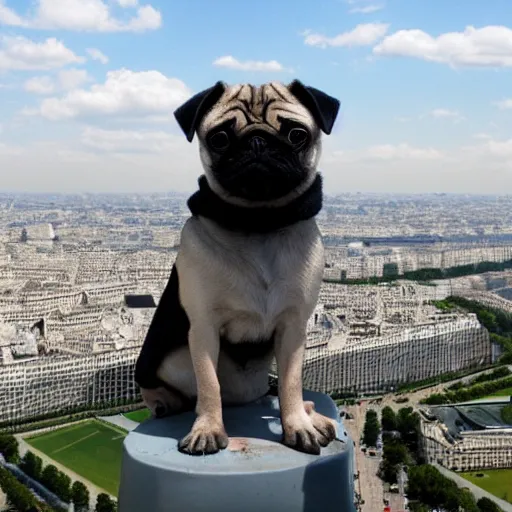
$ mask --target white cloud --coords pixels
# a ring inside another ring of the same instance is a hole
[[[82,63],[86,59],[78,56],[60,41],[54,38],[49,38],[42,42],[36,42],[21,36],[4,36],[0,41],[0,70],[4,69],[19,70],[45,70],[62,67],[68,64],[75,63]]]
[[[69,92],[61,98],[56,97],[44,99],[37,110],[38,114],[50,120],[57,120],[83,117],[106,116],[123,116],[137,118],[171,118],[173,110],[191,96],[192,92],[181,80],[167,77],[158,71],[150,71],[136,72],[126,69],[107,72],[106,82],[99,84],[94,84],[88,89],[76,89]]]
[[[433,148],[417,148],[404,143],[396,145],[385,144],[369,147],[366,151],[367,158],[381,160],[438,160],[443,158],[443,153]]]
[[[107,64],[109,60],[107,56],[99,50],[95,48],[87,48],[87,50],[86,50],[90,57],[94,60],[96,60],[103,64]]]
[[[358,24],[353,30],[339,34],[333,37],[329,37],[321,34],[313,33],[309,30],[302,33],[305,37],[304,43],[310,46],[314,46],[322,48],[333,47],[367,46],[372,44],[383,37],[388,32],[389,24],[381,23]]]
[[[25,23],[23,19],[11,9],[5,5],[4,0],[0,0],[0,25],[17,26],[21,27],[25,25]]]
[[[330,194],[346,191],[368,191],[398,193],[402,192],[429,193],[434,192],[502,194],[512,187],[512,174],[510,170],[512,163],[512,139],[499,140],[491,139],[474,140],[474,143],[450,148],[420,147],[407,144],[386,144],[342,151],[335,148],[341,141],[336,141],[326,144],[323,158],[321,162],[326,192]]]
[[[278,62],[276,60],[266,61],[240,61],[230,55],[220,57],[213,61],[213,66],[245,71],[279,72],[290,72],[291,70],[284,67]]]
[[[33,77],[29,79],[25,82],[23,86],[26,91],[32,93],[42,95],[47,95],[53,93],[55,89],[55,84],[52,78],[46,75],[44,76],[39,76]]]
[[[385,144],[375,145],[360,149],[354,150],[337,150],[327,151],[324,160],[327,165],[334,163],[344,163],[352,165],[365,164],[376,165],[379,163],[392,162],[396,163],[403,162],[419,162],[438,161],[446,158],[445,153],[432,147],[418,147],[412,146],[406,143],[398,144]]]
[[[178,146],[185,146],[184,137],[176,135],[172,135],[163,131],[141,131],[119,130],[108,130],[92,127],[88,127],[83,130],[81,137],[82,144],[90,148],[97,149],[108,152],[125,153],[141,152],[148,153],[170,152]]]
[[[81,85],[92,80],[87,71],[82,69],[68,69],[59,71],[58,76],[58,80],[61,90],[70,90],[75,89]]]
[[[436,108],[436,109],[431,110],[430,115],[435,118],[460,118],[461,116],[459,112],[447,109],[441,108]]]
[[[462,148],[471,158],[486,159],[495,163],[498,162],[503,163],[512,164],[512,139],[500,140],[489,138],[480,144],[475,146],[467,146]]]
[[[512,109],[512,99],[506,99],[496,102],[494,102],[494,105],[501,109]]]
[[[472,136],[476,139],[484,140],[488,140],[492,139],[492,136],[490,134],[484,133],[477,133]]]
[[[512,67],[512,30],[504,26],[488,26],[481,28],[476,28],[468,25],[463,32],[450,32],[434,37],[419,29],[401,30],[390,35],[373,48],[373,53],[377,55],[394,56],[402,56],[421,59],[433,62],[444,63],[453,66],[468,66],[483,67],[487,66],[500,67]]]
[[[1,189],[8,190],[47,192],[119,192],[192,191],[197,188],[198,168],[198,157],[197,143],[189,144],[184,136],[169,150],[151,152],[145,151],[124,151],[120,141],[117,148],[123,151],[109,151],[109,145],[103,150],[99,151],[96,147],[82,145],[79,140],[75,143],[66,144],[54,141],[27,145],[20,149],[0,145],[0,168],[10,170],[2,179]],[[89,133],[92,142],[99,138],[99,134]],[[110,148],[115,148],[113,141]],[[126,140],[125,147],[130,144]],[[132,137],[131,142],[136,145]]]
[[[1,142],[0,143],[0,157],[8,157],[12,156],[16,157],[23,154],[23,148],[5,144]]]
[[[36,76],[26,80],[23,86],[26,91],[29,92],[40,95],[48,95],[58,91],[66,91],[74,89],[83,84],[91,80],[91,79],[86,70],[78,69],[60,70],[54,78],[47,75]]]
[[[130,0],[118,0],[118,5],[123,8],[136,8],[135,14],[126,20],[122,20],[112,15],[109,3],[104,0],[36,0],[35,17],[23,17],[5,6],[0,0],[0,23],[13,26],[23,26],[28,28],[58,30],[57,29],[94,32],[141,32],[158,29],[162,23],[161,13],[150,5],[137,6],[137,2]]]
[[[457,111],[444,108],[436,108],[429,112],[428,116],[437,119],[441,119],[450,120],[457,123],[465,119],[463,115]]]
[[[369,5],[358,7],[354,7],[349,10],[350,13],[369,14],[382,10],[384,7],[383,5],[371,4]]]

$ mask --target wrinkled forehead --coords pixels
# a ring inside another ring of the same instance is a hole
[[[203,119],[199,129],[199,135],[204,136],[213,128],[220,125],[229,120],[236,120],[235,129],[240,135],[256,126],[277,133],[281,125],[281,120],[285,119],[298,122],[313,130],[316,126],[313,118],[309,112],[290,92],[287,87],[279,82],[273,82],[259,86],[244,84],[229,86],[219,100]]]

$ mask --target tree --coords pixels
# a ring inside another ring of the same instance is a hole
[[[394,440],[390,440],[384,445],[382,462],[379,467],[379,477],[386,482],[393,484],[393,483],[397,483],[397,475],[401,465],[405,465],[410,463],[410,456],[405,445],[398,441]]]
[[[87,511],[89,507],[89,502],[90,498],[89,491],[83,483],[79,481],[75,481],[71,488],[71,498],[75,508],[75,512]]]
[[[505,405],[501,410],[501,418],[505,424],[510,425],[512,425],[512,405]]]
[[[410,502],[409,505],[409,510],[412,512],[431,512],[431,508],[421,503],[415,502]]]
[[[117,506],[115,502],[114,502],[109,495],[102,493],[98,494],[96,503],[95,512],[117,512]]]
[[[8,502],[13,506],[16,511],[21,512],[29,512],[41,510],[37,501],[28,488],[23,485],[6,469],[0,465],[0,487],[7,497]]]
[[[420,434],[420,418],[418,413],[414,411],[412,407],[399,409],[395,426],[400,433],[402,440],[411,453],[415,455],[418,454]]]
[[[26,228],[23,228],[21,232],[20,238],[20,242],[24,242],[23,243],[27,242],[28,238],[28,236]]]
[[[397,430],[397,418],[395,413],[390,406],[387,406],[382,409],[381,418],[381,423],[383,431],[393,431]]]
[[[495,332],[497,328],[496,316],[490,311],[486,309],[481,309],[477,311],[477,316],[480,323],[487,329],[492,332]]]
[[[394,277],[399,275],[399,271],[398,264],[395,262],[387,262],[389,263],[384,263],[383,268],[383,277]]]
[[[376,445],[380,431],[380,427],[378,419],[377,414],[374,410],[368,410],[366,414],[365,424],[363,431],[363,442],[366,446],[371,447],[377,446]]]
[[[63,472],[58,471],[57,486],[55,493],[64,501],[68,503],[71,501],[71,478]]]
[[[465,489],[459,489],[459,496],[458,500],[459,510],[461,509],[465,512],[479,512],[479,508],[477,505],[475,498],[471,492]]]
[[[56,494],[56,489],[58,488],[59,472],[56,466],[50,464],[46,466],[42,472],[41,477],[41,482],[47,489]]]
[[[461,509],[465,512],[479,512],[472,494],[466,491],[459,489],[455,483],[450,479],[441,474],[436,468],[430,465],[421,465],[419,466],[410,466],[408,472],[408,497],[412,502],[416,500],[434,510],[443,510],[446,512],[459,512]]]
[[[19,445],[17,439],[13,435],[7,434],[0,434],[0,453],[3,455],[7,462],[11,463],[18,464],[20,459],[19,456]]]
[[[424,403],[428,405],[442,405],[448,403],[449,401],[448,397],[445,394],[441,393],[434,393],[422,401]]]
[[[487,497],[483,497],[478,500],[477,505],[480,512],[503,512],[503,510],[494,502],[488,498]]]
[[[43,465],[42,459],[30,451],[27,451],[22,459],[20,463],[20,469],[26,473],[26,474],[34,479],[40,481],[41,477]]]
[[[44,469],[41,475],[41,483],[62,500],[69,503],[71,500],[71,480],[69,476],[60,471],[53,465],[47,465]]]

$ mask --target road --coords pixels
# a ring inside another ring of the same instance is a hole
[[[389,502],[390,507],[392,512],[399,512],[404,510],[405,503],[406,481],[406,477],[405,473],[402,469],[398,474],[397,481],[399,492],[397,493],[385,492],[384,496]]]
[[[383,498],[383,488],[382,481],[378,478],[377,473],[380,461],[380,457],[371,457],[361,451],[360,438],[363,428],[368,404],[363,402],[360,406],[350,406],[345,409],[353,416],[352,420],[344,420],[344,425],[351,438],[355,443],[354,451],[355,455],[355,467],[356,473],[359,472],[359,479],[355,482],[357,491],[359,492],[364,503],[361,508],[361,512],[378,512],[382,510],[384,505]]]
[[[139,423],[129,419],[122,414],[110,416],[100,416],[99,419],[120,427],[128,431],[132,431],[139,426]]]

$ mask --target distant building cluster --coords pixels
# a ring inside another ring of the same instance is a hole
[[[392,247],[366,245],[362,242],[350,242],[344,247],[329,247],[326,252],[326,261],[325,278],[335,280],[367,279],[373,277],[393,276],[428,268],[443,269],[486,262],[502,262],[512,260],[512,245],[467,246],[467,244],[439,243],[417,247],[406,247],[400,246]]]
[[[324,284],[321,294],[321,304],[339,321],[331,337],[322,344],[316,343],[307,347],[304,371],[305,387],[324,392],[334,392],[360,394],[396,390],[400,385],[433,377],[442,374],[490,363],[493,355],[489,334],[472,313],[467,315],[442,313],[429,303],[434,299],[444,298],[448,295],[435,287],[406,283],[392,285],[360,287]]]
[[[2,383],[0,390],[0,421],[36,417],[69,408],[88,406],[94,407],[124,399],[133,400],[140,395],[134,380],[134,364],[139,352],[139,347],[93,353],[76,357],[65,355],[45,358],[31,357],[15,363],[0,365],[0,379]]]
[[[512,425],[503,424],[500,420],[500,410],[510,402],[503,400],[497,399],[493,401],[486,400],[465,405],[458,405],[435,407],[421,416],[422,450],[428,463],[438,464],[456,471],[471,471],[479,469],[489,469],[510,468],[512,464]]]
[[[44,199],[39,196],[16,198],[0,195],[0,383],[0,422],[56,412],[70,406],[93,406],[114,400],[137,398],[139,392],[133,380],[133,371],[140,347],[175,260],[181,227],[188,214],[184,208],[184,198],[167,195],[146,197],[85,195]],[[455,293],[511,308],[507,296],[510,282],[487,273],[477,279],[459,278],[427,286],[408,281],[359,286],[325,282],[321,289],[318,305],[309,321],[304,381],[307,388],[326,392],[369,393],[391,389],[403,383],[486,363],[496,357],[487,333],[474,316],[439,312],[431,303]],[[408,200],[394,204],[352,197],[345,203],[328,202],[320,218],[327,247],[325,278],[345,279],[381,276],[391,268],[400,272],[435,266],[448,267],[482,260],[503,261],[512,257],[512,237],[509,246],[503,240],[491,247],[465,246],[460,242],[439,246],[423,243],[408,245],[370,244],[340,239],[345,235],[377,236],[376,219],[380,211],[380,233],[390,227],[389,236],[414,236],[425,232],[425,226],[416,226],[418,213]],[[505,230],[458,223],[445,213],[445,235],[468,237],[491,233],[507,236]],[[441,199],[431,213],[444,212]],[[358,221],[348,229],[339,219]]]
[[[57,253],[36,254],[30,246],[24,251],[17,246],[13,252],[9,243],[3,248],[10,257],[5,265],[0,268],[0,379],[0,421],[36,416],[72,407],[100,404],[122,399],[134,400],[140,394],[134,382],[134,365],[154,311],[155,302],[162,292],[174,261],[175,253],[110,251],[101,249],[62,251],[62,246]]]

